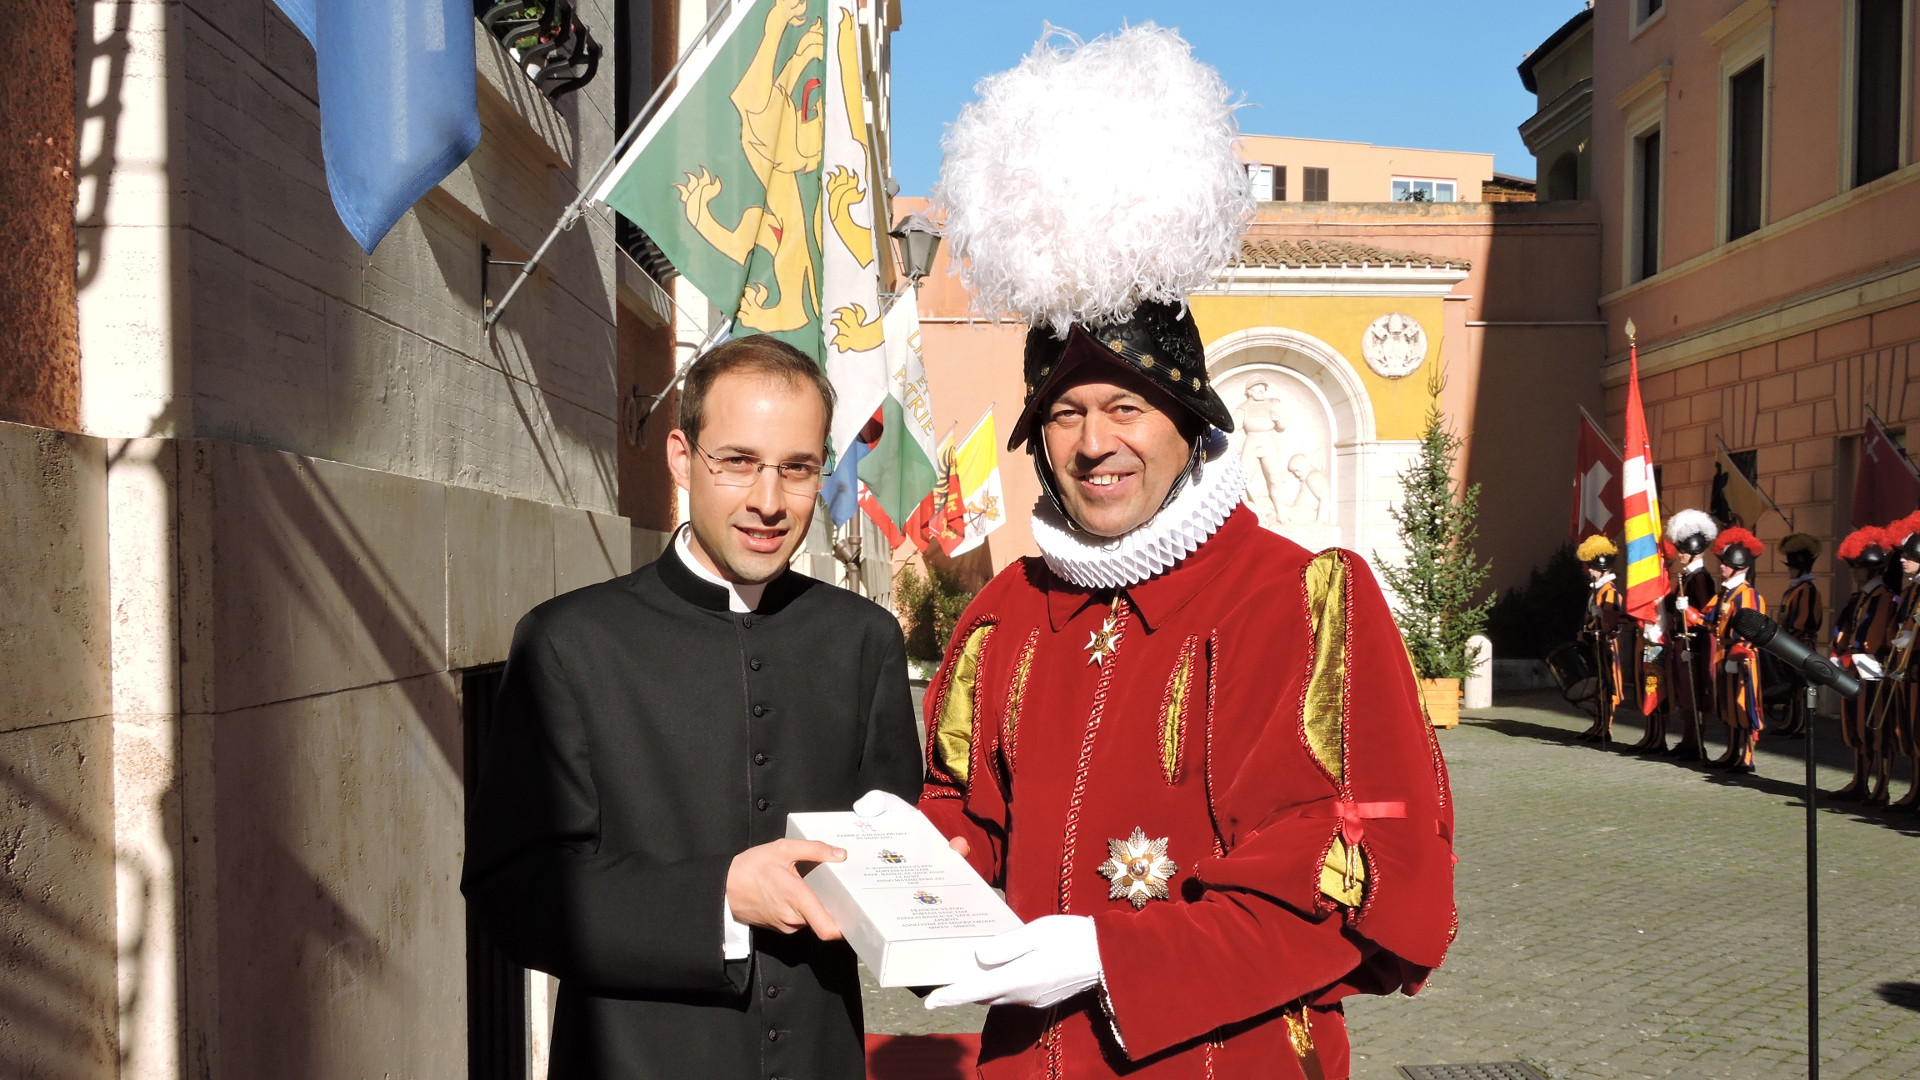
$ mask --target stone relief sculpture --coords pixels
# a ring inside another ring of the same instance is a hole
[[[1233,438],[1247,477],[1246,500],[1265,527],[1286,533],[1287,527],[1330,524],[1333,520],[1327,471],[1331,453],[1330,426],[1320,401],[1298,377],[1277,366],[1247,365],[1214,380],[1233,412],[1236,428]]]
[[[1374,319],[1362,336],[1362,354],[1370,369],[1385,378],[1400,378],[1410,374],[1424,361],[1428,346],[1427,337],[1422,326],[1411,317],[1397,312]]]

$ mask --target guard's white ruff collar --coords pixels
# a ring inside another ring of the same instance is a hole
[[[1121,537],[1103,538],[1075,529],[1044,494],[1036,502],[1031,529],[1048,567],[1066,582],[1088,589],[1116,588],[1138,584],[1172,567],[1212,535],[1242,501],[1246,481],[1239,455],[1230,451],[1224,432],[1211,431],[1203,450],[1203,457],[1172,502],[1150,519]]]

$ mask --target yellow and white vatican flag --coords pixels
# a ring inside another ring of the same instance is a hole
[[[873,445],[858,438],[887,398],[888,376],[878,278],[878,242],[874,159],[866,118],[860,25],[853,0],[826,0],[826,76],[820,213],[825,219],[820,238],[822,249],[821,294],[826,372],[838,395],[830,439],[838,463],[823,493],[836,526],[857,514],[859,460]]]
[[[955,451],[954,468],[964,508],[964,539],[949,554],[958,556],[979,546],[991,532],[1004,524],[1006,516],[998,460],[998,448],[992,406],[986,412]]]

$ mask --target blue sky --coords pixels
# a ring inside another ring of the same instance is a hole
[[[1532,177],[1536,165],[1515,130],[1535,109],[1515,70],[1524,55],[1585,5],[1579,0],[1486,0],[1470,5],[1394,0],[1187,0],[1183,3],[1146,0],[903,0],[903,25],[893,38],[893,163],[903,194],[925,194],[938,176],[940,136],[983,76],[1014,65],[1038,41],[1044,20],[1089,37],[1145,20],[1179,28],[1201,59],[1218,67],[1230,88],[1247,100],[1239,122],[1250,133],[1347,140],[1442,150],[1493,152],[1498,172]]]

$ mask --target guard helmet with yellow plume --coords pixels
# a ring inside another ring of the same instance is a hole
[[[1582,541],[1576,551],[1577,558],[1589,567],[1604,572],[1610,570],[1618,553],[1618,547],[1606,535],[1592,534]]]

